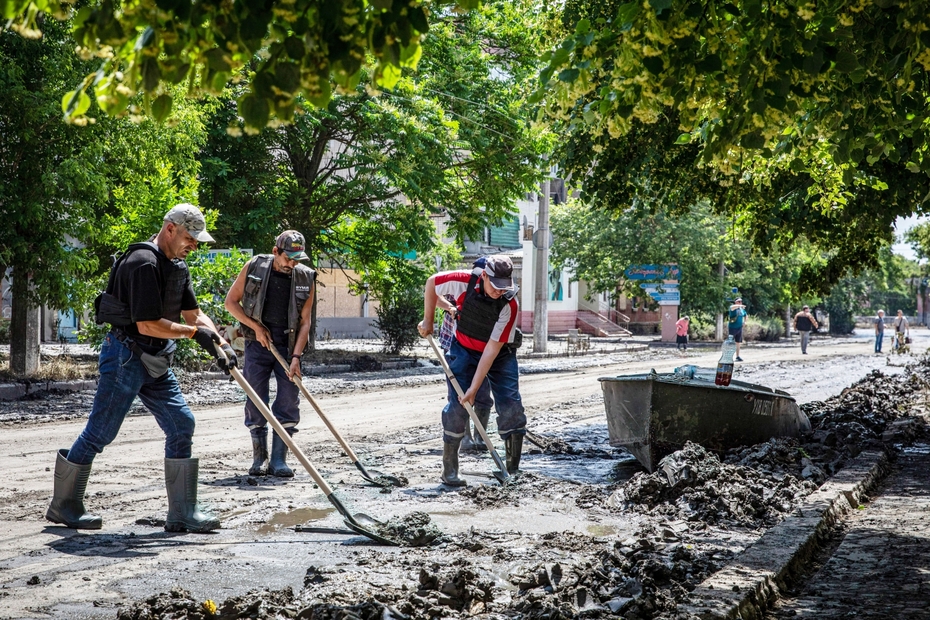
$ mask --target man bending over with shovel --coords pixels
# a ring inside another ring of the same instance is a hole
[[[202,242],[212,242],[202,213],[194,205],[178,204],[165,215],[162,229],[150,241],[133,244],[115,261],[106,290],[95,302],[95,320],[112,326],[101,347],[99,358],[100,377],[92,408],[85,427],[70,449],[59,449],[54,474],[54,496],[46,514],[48,520],[78,529],[101,529],[102,518],[86,512],[83,499],[93,460],[114,440],[137,395],[166,434],[164,467],[169,506],[165,526],[166,531],[208,532],[220,528],[218,519],[201,511],[197,505],[198,458],[191,458],[195,419],[182,394],[177,380],[170,368],[177,339],[192,338],[211,355],[217,357],[216,345],[221,345],[225,355],[217,360],[224,371],[236,366],[237,360],[232,348],[220,338],[211,319],[199,309],[184,258]]]
[[[513,342],[518,308],[510,258],[502,255],[494,255],[487,258],[484,268],[476,267],[471,271],[440,272],[430,277],[425,284],[424,317],[417,329],[423,338],[432,334],[437,297],[452,294],[458,308],[455,337],[446,356],[452,372],[465,391],[461,399],[450,389],[448,402],[442,413],[443,437],[442,482],[450,486],[465,486],[466,482],[458,477],[458,453],[469,419],[464,403],[472,405],[485,379],[489,380],[498,414],[498,432],[505,443],[507,471],[512,474],[518,471],[526,422],[518,381],[518,367],[515,350],[507,344]]]
[[[271,254],[260,254],[248,260],[225,298],[225,309],[241,322],[241,330],[246,341],[243,376],[265,403],[269,403],[269,383],[272,372],[276,378],[277,394],[271,409],[275,417],[292,437],[296,433],[299,420],[299,389],[291,380],[292,376],[300,377],[300,358],[309,340],[314,293],[313,286],[316,272],[297,261],[307,260],[304,237],[298,231],[288,230],[278,236]],[[267,447],[268,423],[250,399],[245,403],[245,424],[252,434],[253,462],[248,474],[293,477],[293,472],[286,464],[287,445],[273,432],[270,462]],[[286,371],[277,360],[271,350],[272,345],[290,365]]]

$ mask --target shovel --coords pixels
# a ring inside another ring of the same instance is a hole
[[[325,414],[309,391],[304,385],[300,378],[295,375],[290,378],[298,386],[301,392],[310,403],[324,423],[337,440],[345,453],[351,460],[366,481],[381,487],[404,486],[397,477],[379,472],[375,472],[378,478],[372,477],[347,443]],[[277,350],[271,346],[270,350],[279,363],[289,372],[289,366]]]
[[[470,403],[464,403],[465,408],[488,449],[491,456],[500,471],[492,471],[493,476],[503,485],[508,481],[510,477],[502,460],[493,445]],[[442,366],[447,377],[460,398],[464,397],[464,392],[450,368],[444,356],[436,344],[431,334],[427,338]]]
[[[230,373],[280,438],[301,463],[314,481],[319,487],[326,497],[342,516],[347,527],[357,533],[387,545],[401,546],[399,542],[383,536],[368,528],[378,528],[385,524],[367,515],[360,513],[354,515],[347,510],[335,495],[332,489],[296,444],[265,403],[260,398],[241,373],[237,367],[229,368]],[[217,350],[222,359],[227,359],[225,353],[216,345]]]

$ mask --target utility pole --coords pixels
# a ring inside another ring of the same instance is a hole
[[[723,327],[723,313],[717,313],[716,330],[716,340],[722,341],[724,332]],[[724,281],[725,277],[725,265],[723,261],[720,261],[718,265],[718,269],[721,285]]]
[[[548,270],[549,248],[549,205],[550,177],[547,170],[546,178],[540,184],[539,209],[538,215],[537,230],[534,234],[534,244],[536,248],[534,267],[535,280],[534,293],[533,338],[535,353],[545,353],[547,349],[548,331]]]

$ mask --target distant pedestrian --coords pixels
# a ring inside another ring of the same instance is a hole
[[[690,318],[688,315],[684,315],[676,323],[676,341],[678,350],[686,351],[688,342],[688,334]]]
[[[879,308],[876,318],[874,319],[875,327],[875,353],[882,353],[882,347],[884,331],[884,318],[885,314],[883,310]]]
[[[904,315],[902,310],[897,310],[897,315],[893,322],[894,330],[894,339],[893,348],[894,350],[903,349],[906,343],[906,339],[909,334],[909,325],[907,319]]]
[[[818,324],[814,316],[810,313],[810,309],[808,305],[804,305],[801,312],[796,313],[793,321],[794,329],[798,331],[801,337],[801,344],[802,354],[807,354],[807,347],[809,343],[812,329],[817,328]]]
[[[733,337],[736,343],[736,354],[735,361],[743,362],[743,360],[740,356],[740,351],[743,338],[743,332],[744,320],[747,315],[746,311],[746,307],[742,302],[742,298],[737,298],[729,308],[728,319],[728,329],[729,335]]]

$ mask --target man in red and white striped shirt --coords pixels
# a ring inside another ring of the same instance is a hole
[[[513,266],[509,256],[495,255],[487,258],[483,269],[479,266],[470,271],[441,272],[430,277],[426,282],[424,302],[424,319],[418,326],[419,333],[425,337],[433,332],[433,320],[438,296],[453,295],[457,309],[455,337],[446,356],[453,374],[466,392],[460,400],[452,391],[442,414],[444,448],[442,481],[449,486],[465,486],[466,482],[458,477],[458,452],[469,418],[463,403],[474,404],[475,397],[486,377],[489,381],[498,415],[497,422],[498,432],[505,442],[508,472],[518,472],[526,421],[519,389],[518,368],[515,350],[510,344],[514,341],[518,305],[512,275]]]

